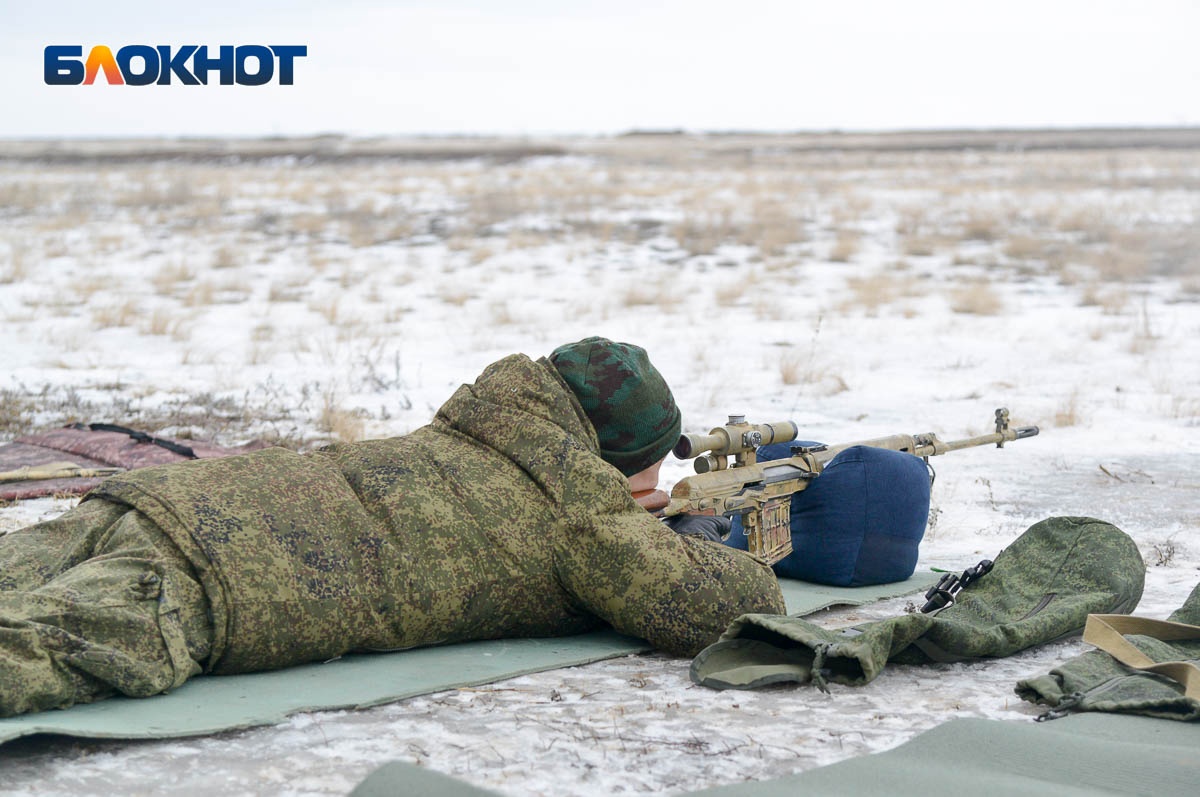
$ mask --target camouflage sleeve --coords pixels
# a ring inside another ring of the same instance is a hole
[[[561,584],[589,612],[608,622],[618,631],[646,639],[657,648],[675,655],[692,656],[716,641],[732,620],[746,613],[784,614],[786,610],[777,580],[769,567],[743,552],[698,538],[678,535],[631,502],[629,511],[597,516],[574,531],[556,553],[557,574]]]

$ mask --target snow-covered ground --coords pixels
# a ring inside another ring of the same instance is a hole
[[[1084,514],[1115,522],[1136,540],[1148,567],[1141,614],[1164,618],[1200,579],[1200,148],[1193,146],[1073,149],[971,138],[963,148],[907,149],[892,138],[837,138],[649,137],[543,142],[408,142],[411,158],[379,157],[379,144],[312,141],[271,157],[208,157],[203,150],[139,158],[136,145],[105,143],[78,157],[37,145],[0,145],[0,439],[73,420],[109,421],[234,444],[257,435],[304,449],[335,439],[396,435],[422,425],[456,386],[508,352],[544,355],[560,343],[596,334],[643,344],[673,386],[689,431],[704,431],[736,412],[758,421],[795,419],[808,437],[834,442],[933,430],[946,439],[989,431],[994,407],[1010,407],[1014,423],[1041,425],[1039,438],[941,457],[920,567],[962,568],[994,555],[1027,526],[1051,514]],[[127,743],[33,738],[0,747],[2,787],[13,794],[145,793],[344,794],[383,761],[409,760],[512,795],[685,791],[717,784],[771,778],[891,747],[951,717],[978,716],[1026,722],[1040,711],[1015,699],[1013,685],[1084,649],[1073,640],[992,662],[891,668],[867,687],[714,692],[690,684],[686,661],[639,655],[423,697],[363,711],[304,714],[274,727],[193,739]],[[71,499],[42,499],[0,508],[0,532],[65,511]],[[895,615],[907,599],[819,616],[831,626]],[[688,463],[672,462],[664,480],[686,476]]]

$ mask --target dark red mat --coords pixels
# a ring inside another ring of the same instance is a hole
[[[103,467],[119,467],[127,470],[197,458],[202,459],[223,457],[269,447],[268,443],[258,440],[234,447],[224,447],[200,441],[141,435],[139,440],[125,432],[99,431],[71,426],[44,433],[22,436],[11,443],[0,445],[0,472],[17,470],[23,467],[69,461],[84,468]],[[52,479],[0,482],[0,500],[15,500],[62,494],[78,495],[85,493],[100,483],[103,478],[61,478]],[[190,451],[194,456],[165,447],[153,441],[161,441]]]

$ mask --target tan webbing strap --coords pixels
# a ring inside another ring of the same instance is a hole
[[[1200,626],[1124,615],[1104,615],[1092,614],[1087,617],[1083,640],[1104,651],[1123,664],[1131,668],[1163,675],[1183,685],[1186,698],[1200,701],[1200,668],[1191,662],[1179,661],[1156,663],[1125,638],[1123,634],[1137,634],[1152,637],[1162,641],[1200,639]]]

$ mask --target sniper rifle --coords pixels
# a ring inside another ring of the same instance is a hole
[[[995,432],[959,440],[942,441],[933,433],[901,434],[835,445],[793,445],[790,457],[758,463],[757,450],[766,444],[794,442],[800,431],[794,422],[750,424],[740,415],[730,416],[727,424],[713,429],[707,434],[683,434],[673,450],[678,459],[694,459],[695,475],[680,480],[672,489],[669,501],[660,513],[666,517],[687,513],[700,514],[741,515],[750,553],[772,564],[791,553],[790,507],[793,495],[803,490],[839,452],[855,446],[882,448],[909,454],[923,459],[957,450],[991,444],[1001,449],[1005,443],[1038,435],[1038,426],[1010,427],[1008,409],[995,409]]]

